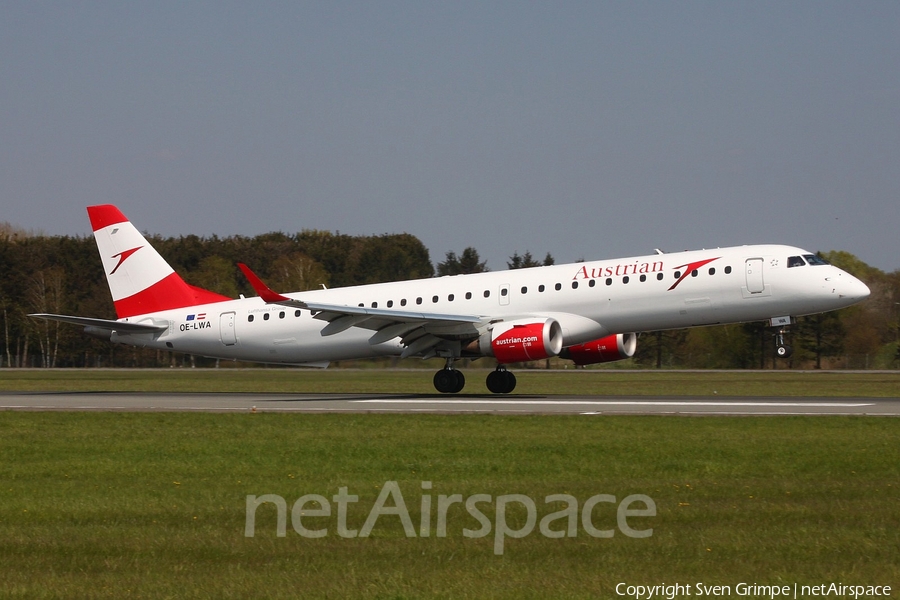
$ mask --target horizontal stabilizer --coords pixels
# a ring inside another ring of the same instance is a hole
[[[126,334],[137,333],[162,333],[168,329],[168,325],[154,325],[84,317],[41,313],[27,315],[30,317],[62,322],[71,324],[108,330]]]

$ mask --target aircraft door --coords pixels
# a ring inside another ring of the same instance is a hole
[[[219,323],[220,327],[220,339],[225,346],[231,346],[236,344],[235,321],[235,312],[227,312],[220,315]]]
[[[762,293],[765,289],[763,275],[763,258],[752,258],[746,260],[746,281],[748,293]]]
[[[509,284],[502,284],[499,289],[499,303],[504,306],[509,305],[510,301],[510,288]]]

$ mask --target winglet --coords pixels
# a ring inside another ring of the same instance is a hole
[[[238,263],[238,266],[258,295],[261,298],[267,303],[293,303],[297,302],[287,297],[277,293],[272,290],[244,263]]]

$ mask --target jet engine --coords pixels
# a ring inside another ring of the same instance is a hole
[[[554,318],[546,318],[540,321],[526,320],[518,320],[496,323],[491,331],[484,333],[478,340],[478,350],[483,355],[493,356],[502,364],[539,360],[555,356],[561,351],[563,335],[560,324]]]
[[[636,351],[637,337],[635,333],[610,335],[606,337],[563,349],[559,355],[563,358],[570,359],[578,365],[584,365],[615,361],[632,357]]]

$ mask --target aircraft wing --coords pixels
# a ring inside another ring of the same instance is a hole
[[[77,325],[124,333],[160,333],[168,330],[168,325],[155,325],[112,320],[73,316],[42,313],[28,314],[29,317],[57,321]]]
[[[375,331],[368,343],[375,345],[399,336],[406,347],[401,357],[422,353],[426,355],[444,341],[477,336],[479,327],[488,323],[490,319],[484,316],[420,312],[307,302],[286,297],[272,290],[242,262],[238,265],[256,292],[266,303],[310,310],[315,318],[329,323],[320,331],[322,336],[334,335],[355,326]]]

